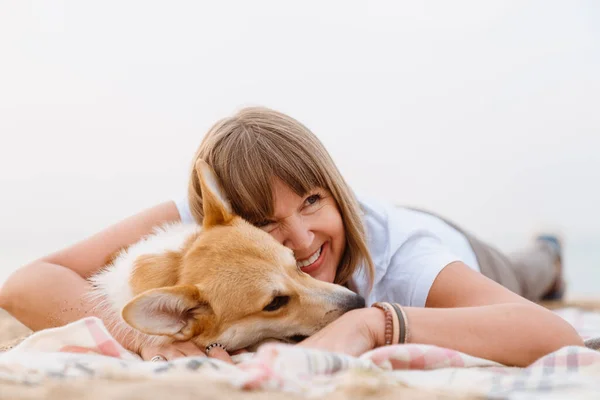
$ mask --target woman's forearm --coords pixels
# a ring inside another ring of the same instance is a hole
[[[87,316],[95,316],[104,320],[104,316],[95,308],[96,304],[87,296],[89,289],[89,283],[75,272],[62,266],[45,262],[39,261],[21,268],[11,275],[0,290],[0,308],[4,309],[26,326],[35,331],[64,325]],[[111,332],[115,338],[126,347],[136,351],[132,346],[131,340],[134,336],[125,331],[121,330],[117,332]],[[107,328],[111,328],[110,324],[106,324]]]
[[[430,344],[453,349],[478,357],[499,362],[505,365],[526,366],[543,356],[567,345],[583,345],[583,341],[571,325],[549,311],[535,305],[521,304],[499,304],[495,305],[463,308],[405,308],[409,324],[411,343]]]

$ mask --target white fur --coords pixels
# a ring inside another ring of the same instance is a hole
[[[98,307],[112,329],[121,331],[129,327],[121,317],[121,310],[128,302],[134,298],[130,285],[130,279],[136,259],[141,255],[159,254],[169,251],[176,251],[181,249],[185,242],[190,236],[199,232],[202,228],[196,224],[178,222],[155,227],[153,232],[120,253],[113,262],[88,279],[93,286],[90,296],[99,302]],[[161,338],[153,337],[146,340],[154,341]]]

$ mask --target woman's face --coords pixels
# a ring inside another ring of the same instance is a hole
[[[315,188],[304,196],[300,197],[280,180],[275,179],[273,187],[274,215],[269,219],[256,225],[269,233],[282,244],[293,250],[299,268],[316,279],[332,283],[344,252],[346,243],[345,234],[342,218],[335,200],[329,191],[321,188]]]

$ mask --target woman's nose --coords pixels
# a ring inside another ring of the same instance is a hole
[[[286,237],[282,243],[287,247],[293,250],[301,250],[310,248],[314,238],[314,234],[306,222],[301,217],[297,216],[288,221],[286,232],[287,231]]]

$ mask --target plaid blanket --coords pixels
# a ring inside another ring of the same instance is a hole
[[[434,346],[413,344],[388,346],[373,350],[357,358],[344,355],[300,348],[295,346],[279,344],[264,345],[255,353],[236,356],[234,365],[203,357],[190,357],[167,362],[144,362],[136,355],[129,352],[113,339],[98,318],[90,317],[65,326],[35,333],[13,349],[0,356],[0,380],[34,385],[46,379],[93,378],[145,378],[154,379],[185,374],[200,374],[216,381],[226,382],[238,388],[252,390],[263,389],[278,390],[300,394],[309,397],[325,395],[351,382],[384,382],[431,390],[441,393],[513,399],[546,398],[598,398],[600,394],[600,352],[584,347],[566,347],[540,359],[527,368],[506,367],[494,362],[474,357],[452,350]],[[555,311],[576,328],[585,339],[600,338],[600,314],[570,308]]]

